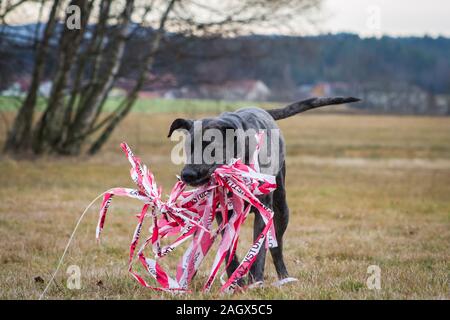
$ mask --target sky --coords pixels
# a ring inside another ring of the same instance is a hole
[[[442,35],[450,37],[450,0],[336,0],[324,0],[322,10],[320,23],[317,26],[315,31],[336,33],[337,32],[349,32],[356,33],[362,36],[378,36],[384,34],[396,36],[421,36],[425,35],[436,36]]]
[[[330,0],[322,0],[322,9],[318,16],[314,16],[315,23],[298,25],[299,33],[313,35],[323,33],[349,32],[358,34],[363,37],[388,35],[395,36],[443,36],[450,37],[450,0]],[[11,17],[11,24],[22,24],[35,22],[38,10],[35,1],[21,7],[16,14]],[[255,30],[256,33],[271,34],[283,32],[279,27],[274,29],[267,29]],[[220,2],[224,0],[197,0],[206,2],[211,4],[215,1]]]

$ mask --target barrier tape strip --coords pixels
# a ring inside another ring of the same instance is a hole
[[[238,283],[249,271],[264,243],[264,250],[277,246],[273,218],[273,211],[262,203],[256,196],[270,193],[276,189],[275,177],[260,173],[258,158],[263,132],[256,135],[258,142],[250,164],[246,165],[239,159],[233,159],[230,164],[221,166],[215,170],[208,184],[191,190],[185,190],[186,184],[179,180],[174,186],[167,200],[163,201],[161,197],[162,190],[156,184],[154,176],[134,153],[126,143],[122,143],[121,147],[125,153],[132,167],[130,173],[132,179],[137,184],[137,189],[123,188],[112,188],[104,194],[96,230],[96,239],[100,238],[113,196],[130,197],[144,202],[130,245],[128,271],[142,286],[158,291],[179,292],[189,292],[189,285],[219,234],[222,234],[210,273],[202,291],[210,290],[228,254],[229,259],[220,277],[222,284],[220,291],[231,293],[239,288]],[[245,221],[252,207],[256,208],[266,225],[237,268],[227,281],[223,280],[226,270],[235,254],[239,238],[240,228]],[[190,238],[191,242],[178,264],[174,278],[161,267],[159,261]],[[143,277],[133,270],[134,261],[139,261],[160,286],[151,286]],[[150,234],[137,251],[143,224],[147,217],[151,218]],[[222,216],[222,223],[213,231],[213,224],[217,213]],[[145,256],[144,251],[149,244],[152,248],[154,260]],[[177,236],[169,245],[161,246],[161,239]],[[228,218],[228,210],[233,210],[233,214]]]

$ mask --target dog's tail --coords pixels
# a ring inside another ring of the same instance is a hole
[[[275,120],[279,120],[284,119],[303,112],[312,109],[324,106],[357,102],[361,100],[353,97],[335,97],[331,98],[327,97],[328,98],[312,98],[305,100],[293,103],[283,108],[267,110],[267,111]]]

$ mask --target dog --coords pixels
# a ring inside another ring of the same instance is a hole
[[[285,143],[276,121],[290,117],[308,110],[324,106],[357,102],[359,99],[351,97],[333,97],[331,98],[313,98],[293,103],[283,108],[267,110],[255,107],[241,108],[234,112],[225,112],[216,117],[197,120],[183,119],[179,118],[173,121],[169,130],[168,137],[171,137],[175,130],[184,130],[191,138],[186,140],[186,149],[194,152],[196,138],[200,138],[202,151],[218,142],[214,140],[205,145],[203,134],[209,129],[213,129],[224,134],[230,130],[244,132],[248,130],[268,132],[268,136],[264,140],[265,145],[260,149],[268,151],[268,141],[276,139],[277,148],[271,147],[271,158],[276,161],[261,166],[261,173],[275,175],[277,187],[275,191],[269,194],[258,197],[261,202],[274,211],[274,225],[278,246],[270,250],[279,280],[282,281],[290,277],[283,256],[283,236],[288,225],[289,217],[289,209],[286,198],[285,179],[286,174],[285,153]],[[218,160],[206,163],[203,159],[200,163],[187,162],[180,173],[181,179],[187,184],[195,187],[207,183],[215,169],[222,164],[226,163],[230,156],[240,158],[245,164],[249,165],[255,145],[254,140],[252,150],[252,138],[250,134],[246,139],[242,149],[238,150],[236,146],[227,149],[230,140],[216,147],[225,149]],[[266,250],[260,250],[258,255],[250,270],[249,283],[264,283],[264,273]],[[252,211],[255,215],[253,233],[255,240],[264,228],[265,224],[261,216],[253,207]],[[235,254],[226,271],[229,277],[239,265],[239,258]],[[222,217],[217,215],[218,224],[221,224]],[[233,142],[240,137],[235,135]],[[232,216],[232,211],[229,211],[228,215]],[[278,154],[273,154],[275,148]],[[201,126],[195,126],[196,122]],[[229,255],[225,260],[229,261]],[[253,134],[253,139],[257,138]],[[232,150],[232,155],[228,149]],[[243,285],[243,281],[238,284]]]

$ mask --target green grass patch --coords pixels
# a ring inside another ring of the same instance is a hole
[[[277,105],[276,103],[241,101],[206,100],[194,99],[184,99],[138,98],[135,103],[132,110],[135,112],[156,113],[185,113],[192,114],[214,112],[232,111],[241,107],[254,106],[265,108]],[[12,97],[0,96],[0,111],[14,111],[19,109],[23,99],[22,97]],[[122,100],[120,97],[112,97],[107,100],[102,111],[111,112],[115,110]],[[44,111],[47,100],[44,98],[38,98],[37,111]]]

